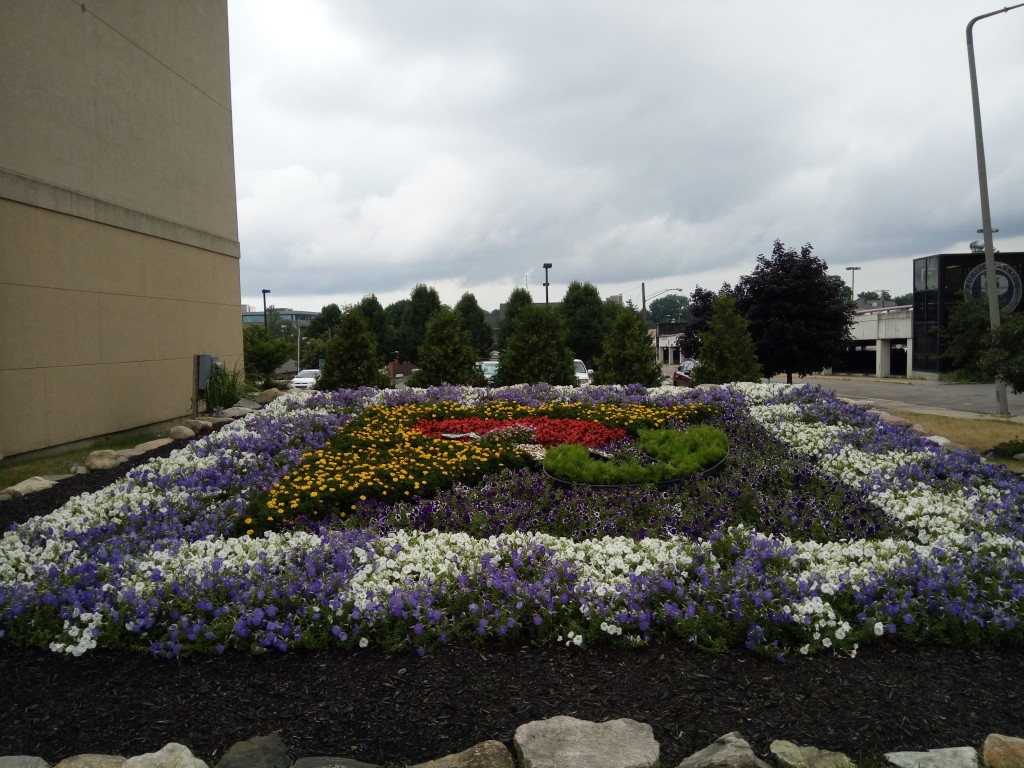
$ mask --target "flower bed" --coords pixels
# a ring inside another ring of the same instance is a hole
[[[122,482],[14,528],[0,542],[0,643],[36,644],[73,655],[98,647],[137,648],[161,657],[190,653],[379,645],[422,650],[458,638],[578,644],[596,642],[639,644],[675,639],[711,649],[744,646],[770,655],[833,649],[849,653],[883,635],[911,641],[1021,641],[1024,612],[1024,488],[1017,477],[968,453],[944,450],[901,428],[891,427],[819,390],[760,384],[697,391],[610,387],[558,388],[543,385],[492,390],[459,389],[296,393],[170,456],[135,470]],[[726,432],[731,456],[720,474],[673,494],[638,488],[609,492],[554,488],[541,474],[516,461],[501,438],[489,445],[431,438],[421,423],[461,419],[468,408],[475,419],[576,418],[626,430],[679,425],[697,418]],[[344,502],[321,506],[317,499],[344,480]],[[378,451],[370,463],[353,457],[366,441]],[[425,472],[430,493],[419,495],[415,471]],[[278,519],[251,526],[256,509]],[[418,453],[439,442],[451,453]]]

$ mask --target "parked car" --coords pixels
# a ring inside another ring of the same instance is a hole
[[[497,373],[498,367],[498,361],[494,360],[478,361],[477,366],[481,371],[488,382],[491,382]]]
[[[592,369],[588,369],[583,361],[579,359],[574,359],[574,366],[576,379],[579,386],[589,385],[591,382]]]
[[[673,373],[673,385],[678,386],[693,386],[693,373],[694,369],[698,364],[698,360],[689,359],[685,359]]]
[[[291,381],[289,385],[290,389],[309,389],[315,386],[320,375],[319,369],[306,369],[300,371]]]

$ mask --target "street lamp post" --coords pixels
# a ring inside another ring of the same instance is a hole
[[[266,295],[271,292],[270,289],[262,289],[263,301],[263,314],[264,324],[265,330],[267,327],[267,314]]]
[[[642,316],[644,323],[646,329],[647,312],[646,305],[647,298],[654,298],[669,292],[683,292],[683,288],[667,288],[656,292],[647,297],[645,289],[645,284],[641,283],[642,293]],[[656,323],[655,332],[655,340],[656,354],[660,364],[662,358],[660,346],[660,331]]]
[[[547,306],[549,303],[549,298],[548,289],[549,285],[548,276],[548,270],[553,267],[551,263],[545,263],[542,265],[545,272],[545,279],[544,283],[545,291],[545,305]]]
[[[851,290],[853,297],[854,302],[858,301],[855,291],[855,273],[862,268],[858,266],[851,266],[846,268],[847,270],[851,272]]]
[[[967,25],[966,36],[975,133],[984,244],[987,289],[990,325],[994,331],[1000,324],[1000,315],[991,218],[982,128],[980,112],[980,104],[973,41],[973,26],[979,20],[1024,6],[1023,2],[975,17]],[[997,380],[995,385],[997,403],[1001,415],[1009,415],[1009,410],[1005,382]]]

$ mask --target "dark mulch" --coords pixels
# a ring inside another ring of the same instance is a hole
[[[846,752],[853,758],[893,750],[979,745],[990,732],[1024,737],[1024,649],[985,646],[966,648],[866,648],[854,659],[825,656],[773,662],[742,653],[708,656],[685,646],[667,645],[638,650],[615,648],[449,647],[422,657],[369,650],[353,653],[298,653],[157,661],[147,656],[105,651],[70,660],[43,650],[0,649],[0,755],[33,754],[54,761],[83,752],[131,755],[154,751],[170,741],[183,743],[212,765],[233,742],[278,730],[294,758],[316,755],[347,756],[378,763],[427,760],[492,738],[509,744],[518,725],[561,714],[594,721],[628,717],[652,725],[666,764],[672,765],[729,731],[739,731],[763,755],[775,738]],[[54,489],[0,505],[0,528],[59,506],[68,496],[105,485],[125,472],[121,469],[64,480]]]

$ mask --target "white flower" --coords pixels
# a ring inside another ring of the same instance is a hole
[[[359,641],[359,647],[361,648],[365,648],[369,645],[369,641],[366,637],[362,637]]]

